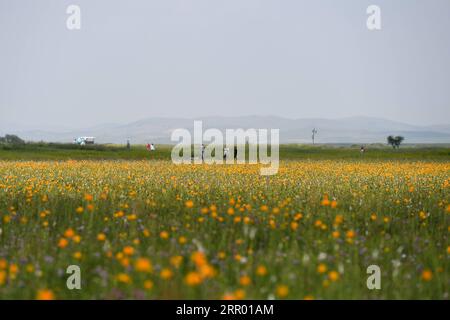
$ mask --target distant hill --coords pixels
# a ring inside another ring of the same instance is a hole
[[[315,127],[318,131],[316,138],[316,143],[385,143],[387,135],[401,135],[405,137],[405,143],[450,143],[450,125],[420,126],[379,118],[365,117],[352,117],[337,119],[323,119],[319,118],[301,119],[289,119],[276,116],[245,116],[241,117],[211,117],[195,118],[195,120],[203,120],[203,129],[212,128],[217,128],[221,130],[241,128],[245,129],[254,128],[280,129],[280,143],[311,143],[311,130]],[[71,142],[76,136],[95,136],[98,143],[125,143],[128,138],[133,144],[150,142],[159,143],[170,143],[170,136],[173,129],[182,128],[192,130],[194,119],[178,118],[158,118],[154,117],[125,124],[106,124],[90,128],[69,130],[57,129],[34,128],[30,130],[16,130],[9,126],[0,127],[0,135],[7,133],[16,134],[26,140],[33,141],[64,142]]]

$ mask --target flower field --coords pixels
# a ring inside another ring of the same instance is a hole
[[[450,161],[398,161],[318,160],[282,161],[277,175],[269,177],[261,176],[257,165],[175,165],[167,161],[0,161],[0,299],[203,299],[414,299],[449,299]],[[81,290],[69,290],[66,286],[68,265],[78,265],[81,269]],[[366,284],[368,276],[366,268],[375,264],[381,269],[381,290],[369,290]]]

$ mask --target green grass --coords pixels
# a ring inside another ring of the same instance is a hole
[[[134,160],[153,159],[155,160],[170,159],[171,146],[159,146],[157,152],[148,152],[144,146],[133,146],[129,151],[125,146],[105,145],[81,146],[69,144],[28,144],[16,146],[0,146],[0,160],[67,160],[71,159],[76,160],[104,160],[113,159]]]
[[[31,143],[26,145],[14,146],[10,146],[0,145],[0,160],[66,160],[70,159],[77,160],[110,160],[114,159],[133,160],[170,160],[172,145],[159,145],[156,152],[150,152],[146,150],[144,146],[132,146],[129,151],[125,146],[106,145],[81,146],[70,144],[57,144]],[[383,159],[432,160],[446,160],[450,159],[450,145],[444,145],[425,146],[417,145],[410,146],[406,145],[397,150],[392,149],[391,147],[378,145],[368,146],[365,154],[361,155],[357,146],[318,145],[314,146],[308,145],[285,144],[280,146],[280,159],[366,159],[379,160]]]
[[[432,160],[450,160],[450,146],[422,146],[418,145],[414,146],[404,146],[399,149],[394,149],[390,147],[376,145],[372,147],[368,146],[364,154],[360,154],[360,146],[345,146],[323,145],[314,146],[308,145],[280,145],[280,159],[287,159],[361,159],[380,160],[384,159],[413,160],[421,160],[425,159]]]

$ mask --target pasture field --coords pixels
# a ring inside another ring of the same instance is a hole
[[[89,145],[81,146],[73,144],[51,143],[29,143],[22,145],[0,145],[0,160],[78,160],[166,160],[170,161],[173,145],[157,145],[157,152],[148,152],[144,145],[132,145],[130,151],[123,145]],[[396,151],[388,146],[380,144],[366,145],[367,152],[362,156],[359,151],[360,145],[322,145],[282,144],[279,150],[281,159],[289,160],[306,159],[366,159],[379,160],[383,159],[412,160],[437,160],[450,161],[450,144],[410,145],[405,145]]]
[[[270,177],[259,176],[259,165],[175,165],[166,160],[52,160],[28,161],[0,160],[0,299],[314,299],[449,299],[450,165],[447,148],[434,158],[394,159],[349,158],[340,160],[329,156],[282,160],[278,174]],[[81,267],[81,290],[68,290],[66,269],[70,264]],[[368,290],[366,268],[377,264],[381,271],[381,290]]]

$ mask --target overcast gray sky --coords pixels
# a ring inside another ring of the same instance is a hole
[[[220,115],[275,115],[292,118],[316,117],[333,118],[360,115],[400,120],[414,124],[449,123],[450,115],[450,0],[444,0],[190,0],[70,0],[0,0],[0,123],[13,123],[22,126],[58,126],[81,127],[112,122],[122,123],[154,116],[185,117]],[[369,4],[380,5],[382,12],[382,31],[369,31],[366,26],[366,10]],[[66,27],[66,9],[71,3],[81,6],[81,30],[69,31]]]

